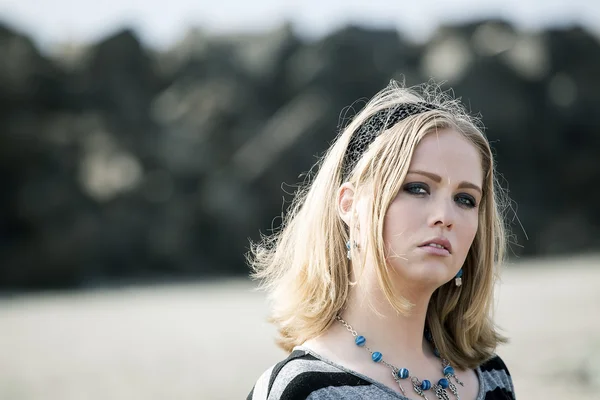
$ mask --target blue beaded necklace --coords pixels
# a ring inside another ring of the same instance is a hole
[[[420,380],[416,377],[410,375],[408,368],[399,368],[383,360],[383,356],[380,352],[371,350],[366,344],[366,338],[355,331],[341,316],[337,315],[336,318],[355,338],[355,344],[360,347],[364,348],[371,353],[371,357],[374,362],[384,364],[392,370],[392,376],[399,386],[403,394],[406,396],[406,392],[402,385],[403,380],[409,379],[415,392],[426,400],[428,400],[425,391],[432,390],[437,398],[443,400],[450,400],[449,394],[447,393],[446,389],[450,390],[457,400],[460,400],[457,388],[452,382],[451,379],[455,380],[458,385],[465,386],[457,377],[454,369],[447,360],[441,357],[439,352],[434,343],[433,338],[428,329],[425,333],[426,339],[432,344],[436,356],[441,358],[443,377],[433,384],[428,380]]]

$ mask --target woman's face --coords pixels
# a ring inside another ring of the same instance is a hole
[[[429,134],[423,138],[416,148],[406,177],[396,197],[390,205],[385,216],[383,234],[388,264],[402,280],[440,286],[453,278],[462,266],[478,229],[479,204],[482,197],[481,192],[483,177],[480,154],[474,145],[454,130],[447,129]]]

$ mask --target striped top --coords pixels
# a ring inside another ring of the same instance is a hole
[[[265,371],[257,381],[248,396],[246,400],[322,400],[347,399],[353,400],[366,399],[397,400],[410,400],[386,386],[363,375],[345,368],[322,357],[306,348],[299,346],[285,359]],[[508,369],[500,357],[495,356],[475,369],[481,385],[476,400],[515,400],[513,383]]]

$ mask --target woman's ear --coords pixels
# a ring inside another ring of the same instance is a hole
[[[355,192],[352,184],[347,182],[342,184],[338,190],[337,197],[338,212],[341,219],[349,226],[351,221],[354,199]]]

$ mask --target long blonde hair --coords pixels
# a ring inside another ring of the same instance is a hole
[[[358,188],[369,186],[375,189],[372,198],[367,246],[367,252],[374,255],[377,277],[382,290],[390,304],[400,313],[408,314],[412,305],[394,290],[387,266],[383,241],[383,221],[388,207],[400,189],[416,146],[425,135],[436,130],[451,128],[464,135],[480,152],[484,178],[478,230],[463,266],[465,279],[461,289],[448,284],[437,289],[430,300],[426,320],[440,353],[458,368],[473,368],[492,356],[498,343],[506,341],[497,332],[492,320],[494,283],[497,277],[497,267],[502,264],[505,250],[505,229],[502,213],[504,196],[496,181],[494,160],[489,144],[475,118],[469,116],[459,102],[442,93],[437,85],[430,84],[408,89],[393,80],[386,88],[374,96],[342,131],[317,165],[319,169],[312,182],[306,182],[298,191],[279,230],[271,236],[262,236],[261,241],[253,244],[247,257],[255,279],[261,280],[261,287],[268,291],[272,309],[270,321],[278,327],[279,335],[278,344],[287,351],[309,339],[320,335],[328,328],[347,301],[351,282],[351,264],[347,259],[345,242],[352,240],[353,222],[348,227],[339,216],[336,194],[341,184],[348,181]],[[344,177],[344,156],[351,137],[360,126],[376,112],[404,103],[423,102],[436,105],[436,109],[408,117],[381,133],[368,148],[348,175]]]

